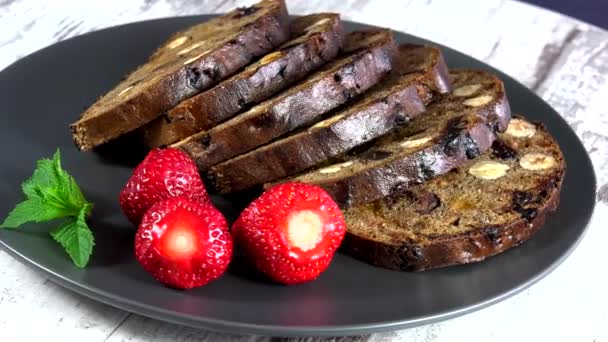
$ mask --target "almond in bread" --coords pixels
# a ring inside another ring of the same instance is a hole
[[[519,245],[532,237],[542,226],[548,214],[556,210],[565,169],[564,158],[557,143],[546,130],[542,124],[529,122],[522,118],[512,120],[506,133],[500,134],[490,150],[478,158],[469,161],[444,175],[373,202],[350,208],[344,211],[348,232],[342,246],[344,252],[374,265],[397,270],[418,271],[458,264],[476,262]],[[523,130],[513,127],[522,123],[528,127]]]
[[[343,207],[373,201],[389,195],[396,190],[427,181],[436,176],[443,174],[486,151],[495,138],[495,133],[506,129],[510,118],[510,109],[506,96],[503,83],[495,76],[483,71],[459,70],[450,72],[454,90],[428,106],[426,113],[408,125],[382,137],[353,153],[332,162],[339,165],[349,162],[347,166],[328,165],[290,179],[318,185],[322,187]],[[462,87],[476,87],[475,91],[471,91],[463,95]]]

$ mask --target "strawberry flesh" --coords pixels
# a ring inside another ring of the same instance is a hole
[[[316,279],[329,265],[345,234],[345,225],[343,217],[337,205],[325,191],[319,187],[301,183],[284,183],[270,188],[244,210],[233,226],[232,233],[235,240],[244,250],[256,267],[274,281],[285,284],[296,284]]]
[[[200,219],[190,212],[182,210],[178,210],[175,214],[167,216],[163,221],[161,226],[156,225],[153,232],[159,240],[159,252],[169,259],[176,260],[189,259],[196,255],[198,251],[197,247],[203,243],[195,227],[199,226],[203,224]]]
[[[233,252],[233,245],[226,220],[220,212],[210,204],[205,204],[182,197],[176,197],[159,202],[152,206],[143,217],[135,238],[135,250],[136,258],[143,267],[159,281],[168,286],[176,288],[188,289],[204,285],[221,276],[227,268]]]

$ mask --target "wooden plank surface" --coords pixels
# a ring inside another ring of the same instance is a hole
[[[290,12],[299,14],[317,11],[338,11],[347,19],[387,27],[417,35],[454,48],[484,61],[508,73],[538,93],[566,118],[584,143],[592,158],[600,187],[596,212],[587,236],[569,259],[553,273],[533,287],[510,299],[481,311],[444,322],[406,330],[345,338],[307,339],[286,339],[258,336],[240,336],[212,333],[162,322],[127,313],[92,301],[59,287],[0,251],[0,337],[17,337],[21,340],[72,341],[307,341],[504,341],[525,340],[608,341],[607,277],[598,275],[598,262],[604,258],[602,245],[608,238],[608,234],[603,227],[608,220],[608,105],[608,32],[551,12],[513,1],[481,0],[451,1],[447,0],[409,1],[370,0],[332,1],[313,0],[309,1],[289,1]],[[222,12],[254,1],[170,0],[101,1],[64,1],[0,0],[0,69],[31,52],[65,39],[94,30],[130,22],[170,16]]]

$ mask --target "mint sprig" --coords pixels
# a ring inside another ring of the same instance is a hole
[[[63,218],[63,223],[50,233],[54,240],[61,244],[77,267],[84,268],[87,264],[93,251],[94,241],[92,233],[86,223],[86,219],[89,215],[93,207],[85,198],[73,177],[66,172],[61,165],[59,148],[51,159],[42,159],[37,162],[37,166],[32,176],[23,183],[21,187],[26,199],[15,207],[0,226],[0,228],[14,229],[26,223],[33,222],[44,222]]]

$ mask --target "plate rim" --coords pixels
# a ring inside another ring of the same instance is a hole
[[[594,214],[594,210],[586,223],[585,228],[574,243],[558,258],[551,265],[522,284],[487,300],[471,305],[426,316],[411,320],[400,320],[377,323],[358,324],[342,326],[305,326],[291,327],[263,324],[257,324],[237,322],[211,318],[195,319],[188,315],[138,302],[113,294],[101,289],[91,289],[67,278],[31,260],[0,240],[0,247],[23,264],[49,276],[50,280],[69,290],[99,302],[127,312],[137,314],[162,321],[199,329],[206,329],[214,332],[292,337],[325,337],[338,335],[343,336],[350,336],[411,328],[443,321],[477,311],[501,302],[529,288],[550,274],[570,256],[587,234],[589,224]],[[172,316],[181,318],[179,320],[170,318]]]
[[[34,261],[10,246],[0,237],[0,248],[29,268],[44,274],[55,283],[81,295],[122,310],[166,322],[224,333],[231,333],[293,337],[350,336],[384,331],[404,329],[439,322],[480,310],[503,301],[527,289],[551,273],[572,254],[586,235],[594,216],[597,203],[595,199],[590,207],[585,208],[586,212],[584,226],[576,239],[550,265],[521,284],[495,296],[471,305],[466,305],[456,309],[443,311],[413,319],[333,326],[291,326],[237,322],[220,319],[189,315],[132,300],[107,291],[78,283]],[[516,79],[483,61],[442,44],[398,30],[391,29],[394,33],[407,35],[425,42],[463,55],[479,64],[481,68],[497,73],[500,77],[526,90],[553,111],[554,115],[565,125],[576,138],[577,143],[586,151],[582,161],[591,172],[594,198],[597,191],[597,177],[590,157],[580,138],[564,118],[548,103],[532,90]],[[109,26],[99,30],[95,30],[48,45],[23,57],[0,70],[1,73],[19,64],[22,60],[73,40],[86,38],[101,32],[116,30],[127,30],[132,26],[175,20],[207,20],[220,14],[202,14],[198,15],[176,16],[136,21],[118,25]],[[371,28],[381,27],[351,20],[342,21]]]

